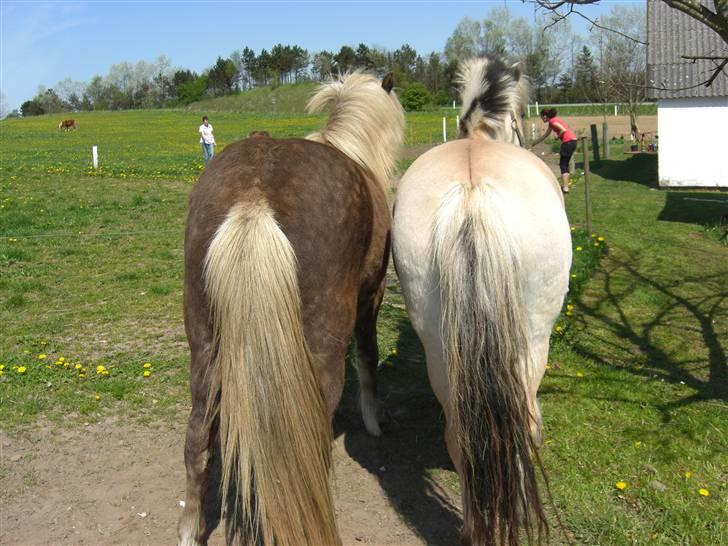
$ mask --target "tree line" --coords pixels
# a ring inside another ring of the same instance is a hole
[[[447,40],[443,52],[419,53],[408,44],[389,50],[360,43],[356,48],[345,44],[336,52],[327,50],[311,53],[297,45],[278,44],[257,53],[249,47],[234,51],[227,57],[218,56],[214,64],[201,73],[173,66],[168,57],[160,56],[152,62],[120,63],[111,66],[106,76],[95,75],[88,84],[65,79],[52,88],[40,88],[36,96],[22,104],[19,114],[26,116],[66,111],[113,110],[174,107],[183,106],[205,98],[235,94],[258,87],[276,86],[309,80],[321,81],[333,74],[359,69],[369,70],[381,76],[390,71],[394,73],[403,105],[409,110],[418,110],[431,105],[446,105],[457,99],[458,60],[476,55],[497,55],[512,63],[520,63],[522,71],[530,77],[534,99],[543,103],[574,102],[640,102],[644,96],[644,51],[638,42],[631,41],[616,33],[594,28],[586,39],[572,31],[568,19],[555,23],[546,17],[538,17],[530,22],[523,17],[513,18],[505,6],[490,9],[484,20],[462,19]],[[645,36],[644,7],[615,6],[602,21],[625,34]]]

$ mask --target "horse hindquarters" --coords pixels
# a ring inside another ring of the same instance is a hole
[[[330,465],[330,428],[324,402],[303,332],[301,304],[293,247],[277,225],[269,206],[262,202],[234,204],[212,240],[205,260],[205,283],[214,319],[214,332],[219,351],[212,367],[211,392],[220,392],[218,408],[222,466],[222,498],[227,499],[227,492],[235,490],[237,497],[234,513],[228,515],[228,526],[242,520],[242,540],[268,545],[337,544],[338,540],[329,483]]]

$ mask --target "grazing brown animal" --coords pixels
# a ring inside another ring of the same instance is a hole
[[[75,119],[67,119],[69,120],[64,120],[60,122],[58,128],[68,130],[73,129],[77,129],[77,123]]]
[[[191,193],[185,236],[184,315],[191,356],[192,405],[185,445],[187,487],[185,508],[179,524],[180,545],[205,545],[209,534],[203,508],[214,439],[219,436],[223,508],[234,497],[226,514],[228,542],[274,546],[340,544],[329,482],[331,467],[331,419],[343,391],[345,354],[353,331],[356,336],[362,412],[367,431],[379,435],[375,401],[375,374],[378,358],[375,322],[383,294],[390,247],[389,178],[402,141],[404,117],[389,74],[381,84],[373,76],[355,73],[321,87],[308,104],[309,112],[330,108],[327,126],[307,139],[275,140],[260,134],[230,145],[206,168]]]

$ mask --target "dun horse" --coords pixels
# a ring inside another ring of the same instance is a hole
[[[541,422],[536,393],[546,366],[551,330],[567,293],[571,255],[570,232],[559,187],[548,167],[534,155],[515,145],[527,86],[517,69],[507,67],[498,60],[478,59],[464,63],[460,73],[462,98],[460,138],[432,149],[415,160],[398,186],[393,224],[394,257],[410,318],[424,346],[430,383],[446,415],[446,443],[461,482],[464,525],[461,536],[462,544],[518,544],[520,523],[524,525],[530,539],[547,528],[536,481],[536,450],[541,441]]]
[[[330,110],[326,128],[304,139],[274,140],[261,133],[230,145],[207,166],[191,193],[186,227],[184,305],[186,330],[191,351],[192,407],[184,449],[187,474],[186,505],[178,527],[181,545],[205,544],[209,533],[202,508],[215,436],[219,434],[222,469],[222,499],[234,498],[226,515],[229,542],[274,546],[340,544],[329,482],[331,467],[331,417],[342,395],[345,353],[353,330],[356,338],[363,418],[370,434],[380,434],[375,405],[375,371],[378,360],[375,323],[382,297],[390,247],[390,216],[387,201],[389,178],[402,141],[404,117],[389,74],[382,83],[370,76],[357,72],[320,88],[308,105],[310,111]]]

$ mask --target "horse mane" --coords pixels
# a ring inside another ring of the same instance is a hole
[[[330,145],[343,153],[371,173],[387,194],[389,189],[389,179],[393,172],[403,139],[404,125],[404,112],[394,91],[387,92],[375,76],[359,71],[343,75],[339,80],[322,84],[306,105],[308,113],[316,113],[328,108],[329,116],[326,125],[323,129],[307,136],[308,140]]]
[[[530,92],[530,87],[527,77],[522,76],[518,66],[509,67],[499,58],[482,57],[469,59],[463,62],[457,76],[462,98],[462,107],[460,113],[460,130],[462,136],[471,136],[477,132],[483,132],[495,139],[504,140],[507,126],[510,122],[510,114],[522,115],[526,108]]]

